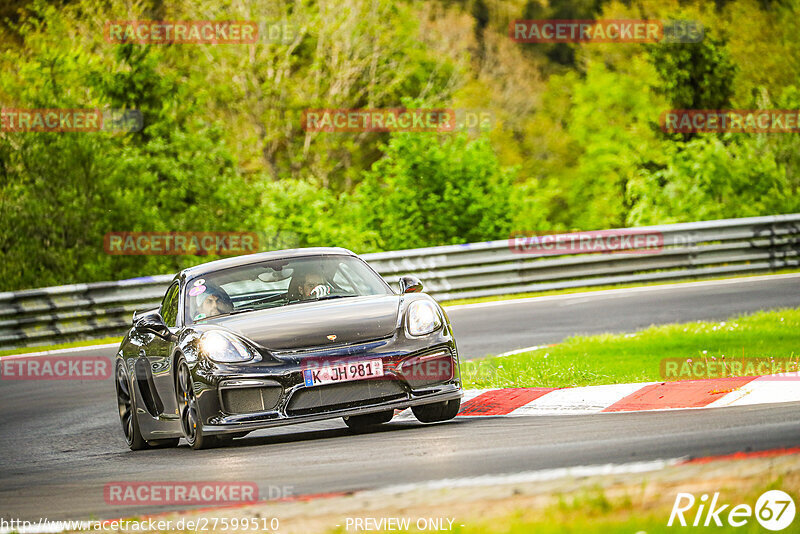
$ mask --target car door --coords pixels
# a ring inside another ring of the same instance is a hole
[[[165,419],[178,419],[178,407],[176,398],[171,357],[174,349],[175,342],[155,336],[149,345],[147,351],[147,357],[152,378],[155,385],[154,400],[159,409],[159,416]],[[175,281],[166,292],[160,308],[161,315],[166,325],[174,331],[177,325],[178,317],[179,292],[180,286],[179,282]]]

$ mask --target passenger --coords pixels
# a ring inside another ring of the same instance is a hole
[[[224,290],[218,287],[208,286],[205,291],[196,296],[196,312],[192,320],[198,320],[228,313],[234,310],[234,306],[230,298]]]

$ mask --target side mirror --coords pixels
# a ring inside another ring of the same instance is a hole
[[[401,293],[412,293],[421,292],[423,288],[422,282],[414,276],[409,275],[405,275],[399,278],[399,284]]]
[[[135,328],[141,331],[149,332],[157,336],[167,340],[172,338],[172,334],[159,312],[155,312],[139,317],[135,317]]]

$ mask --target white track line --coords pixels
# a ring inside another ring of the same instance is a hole
[[[109,343],[111,344],[88,345],[84,346],[59,349],[15,355],[9,355],[0,357],[1,358],[15,358],[32,357],[48,355],[66,354],[76,352],[82,352],[119,347],[121,343]]]
[[[705,407],[708,408],[762,404],[768,404],[800,401],[800,376],[796,373],[789,373],[782,375],[762,376],[727,394]]]
[[[652,383],[631,383],[580,387],[559,389],[548,393],[511,412],[508,416],[570,415],[591,414],[597,413]]]
[[[522,353],[541,349],[550,347],[556,344],[549,344],[547,345],[538,345],[514,350],[502,353],[493,357],[504,357]],[[476,361],[481,359],[479,358],[471,361]]]
[[[416,490],[433,490],[472,487],[483,487],[519,483],[542,482],[556,480],[563,478],[578,478],[658,471],[667,467],[676,465],[685,460],[685,458],[616,464],[592,465],[560,468],[505,474],[435,480],[425,482],[395,485],[363,492],[362,494],[399,494]]]

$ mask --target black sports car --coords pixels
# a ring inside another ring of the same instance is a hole
[[[262,253],[220,260],[182,270],[173,280],[159,308],[133,315],[133,325],[120,345],[115,364],[116,388],[120,419],[130,449],[176,446],[182,436],[196,450],[266,427],[340,417],[353,429],[391,421],[395,410],[409,407],[422,423],[452,419],[459,410],[462,394],[457,348],[446,313],[431,297],[420,292],[423,285],[413,276],[401,276],[399,295],[364,261],[348,250],[337,248],[311,248]]]

